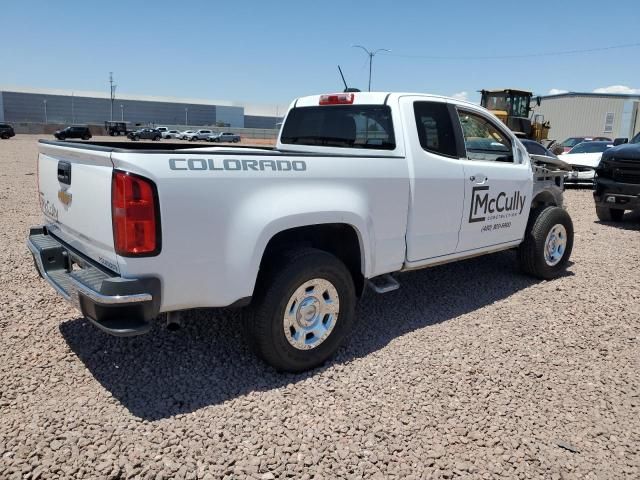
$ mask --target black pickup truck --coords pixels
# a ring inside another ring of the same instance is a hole
[[[597,168],[596,173],[594,197],[597,217],[602,221],[622,221],[625,210],[640,210],[640,132],[628,143],[616,146],[605,151]]]

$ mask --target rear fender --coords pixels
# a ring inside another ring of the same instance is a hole
[[[279,233],[293,228],[332,223],[346,224],[354,228],[359,239],[361,256],[361,270],[365,278],[374,267],[372,253],[375,249],[374,240],[371,234],[371,219],[367,217],[367,205],[365,199],[356,192],[345,188],[327,189],[326,184],[316,187],[307,185],[303,188],[296,188],[283,192],[260,192],[246,200],[238,207],[226,239],[226,248],[229,264],[237,271],[247,272],[249,282],[253,291],[264,252],[270,240]]]

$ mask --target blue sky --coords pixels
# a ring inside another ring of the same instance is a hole
[[[0,85],[108,91],[108,72],[113,70],[120,93],[235,100],[265,103],[287,103],[296,96],[342,90],[342,86],[336,65],[340,64],[350,84],[366,90],[368,67],[366,54],[351,44],[391,49],[393,54],[374,57],[373,90],[415,91],[451,95],[464,93],[474,101],[480,88],[521,87],[544,95],[552,89],[586,91],[613,86],[640,91],[640,46],[582,54],[508,59],[456,59],[451,57],[501,56],[595,48],[640,42],[640,10],[636,1],[618,0],[611,7],[591,1],[531,1],[531,8],[517,10],[514,5],[527,3],[503,1],[468,2],[456,1],[299,1],[181,2],[156,0],[152,2],[73,0],[42,1],[19,0],[3,2],[0,22],[5,48],[0,49]],[[412,56],[437,56],[445,59],[408,58]]]

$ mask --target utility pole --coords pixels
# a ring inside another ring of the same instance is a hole
[[[75,124],[74,104],[74,92],[72,92],[71,99],[71,110],[72,120],[72,124]]]
[[[120,105],[121,113],[121,121],[124,122],[124,105],[122,104]]]
[[[113,72],[110,72],[109,78],[110,88],[110,121],[113,121],[113,106],[115,98],[115,93],[117,86],[118,85],[114,85],[113,74]]]
[[[188,126],[188,107],[185,107],[185,126]]]
[[[47,101],[45,98],[43,101],[44,106],[44,110],[45,124],[49,123],[48,122],[47,109]]]
[[[391,50],[385,49],[383,48],[372,51],[368,50],[368,49],[361,45],[352,45],[352,47],[357,48],[364,50],[369,57],[369,78],[368,91],[371,91],[372,66],[372,61],[374,56],[380,52],[382,51],[391,52]]]

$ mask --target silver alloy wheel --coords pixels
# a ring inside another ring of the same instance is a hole
[[[545,240],[544,251],[545,262],[550,266],[556,266],[562,259],[566,250],[567,240],[567,235],[566,228],[561,224],[556,224],[550,230]]]
[[[285,337],[292,346],[299,350],[307,350],[315,348],[325,341],[335,327],[339,314],[339,297],[336,289],[332,283],[324,279],[316,278],[306,282],[297,288],[287,303],[283,321]]]

